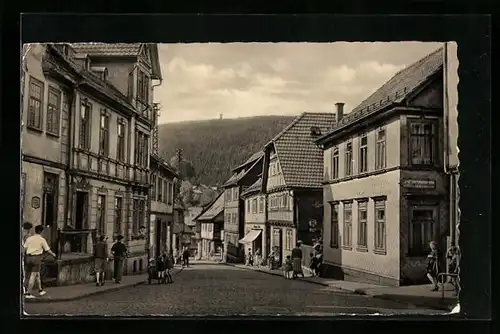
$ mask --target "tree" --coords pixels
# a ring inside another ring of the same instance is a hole
[[[181,179],[184,180],[190,180],[196,177],[196,173],[192,163],[191,161],[183,159],[180,164],[180,166],[179,167],[179,162],[177,156],[173,156],[170,160],[169,162],[171,166],[175,168],[178,172]]]
[[[205,206],[212,202],[216,197],[218,195],[216,191],[210,188],[206,188],[204,189],[203,190],[200,199],[199,204],[204,207]]]
[[[184,180],[182,182],[180,186],[179,195],[180,199],[183,204],[185,208],[192,206],[194,197],[193,194],[193,186],[190,181]]]

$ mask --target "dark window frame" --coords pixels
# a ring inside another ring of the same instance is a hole
[[[358,171],[359,173],[363,173],[368,172],[368,138],[367,134],[365,134],[359,137],[359,148]],[[364,143],[362,142],[365,141]]]
[[[438,120],[422,119],[411,119],[408,123],[408,134],[409,164],[412,166],[432,166],[436,165],[438,158],[437,154],[438,150],[438,138],[437,134],[438,130]],[[426,132],[426,127],[430,127],[430,132]],[[414,149],[418,146],[420,147],[416,150]]]
[[[122,161],[120,162],[125,162],[126,158],[126,142],[125,138],[126,126],[125,122],[123,119],[119,119],[117,125],[117,160]]]
[[[339,247],[339,216],[340,204],[337,202],[332,202],[334,203],[330,203],[331,216],[330,217],[330,248],[338,249]],[[335,212],[335,217],[334,215]]]
[[[115,200],[115,205],[114,212],[115,210],[114,225],[114,233],[115,235],[119,235],[123,232],[121,232],[123,215],[123,198],[116,195]]]
[[[96,222],[96,230],[99,235],[105,235],[106,233],[106,196],[102,194],[98,194],[97,197],[97,201]]]
[[[378,170],[386,168],[387,162],[387,150],[386,146],[387,140],[386,142],[387,133],[385,128],[381,128],[376,131],[376,141],[375,139],[376,145],[375,168],[375,170]],[[383,134],[383,136],[380,135]]]
[[[352,176],[353,174],[353,145],[352,141],[349,141],[345,143],[344,162],[344,172],[345,176]]]
[[[92,105],[87,99],[83,99],[80,105],[80,111],[79,115],[80,119],[79,130],[79,148],[85,150],[89,151],[91,148],[91,131],[92,109]],[[86,114],[82,115],[83,111]]]
[[[385,253],[387,250],[387,240],[386,242],[387,234],[387,198],[378,198],[374,200],[374,252]],[[383,219],[379,217],[379,212],[383,210],[384,214]]]
[[[353,223],[352,208],[352,202],[344,202],[343,205],[343,231],[342,244],[344,248],[351,249],[352,247],[352,227]],[[349,212],[350,218],[351,219],[346,220],[346,213]],[[348,234],[348,237],[346,237],[346,234]],[[348,231],[348,233],[345,232]]]
[[[110,116],[106,109],[101,109],[99,124],[99,155],[107,157],[109,157],[109,153],[110,121]]]
[[[438,224],[439,204],[428,204],[425,203],[421,204],[411,204],[409,210],[409,233],[408,252],[409,256],[421,257],[426,256],[429,250],[429,242],[434,240],[435,233],[435,229]],[[428,220],[417,220],[415,217],[415,211],[424,211],[431,212],[432,219]],[[420,241],[418,245],[415,245],[415,228],[418,224],[420,228]]]
[[[357,240],[358,238],[357,246],[360,248],[367,249],[368,247],[368,201],[366,200],[361,200],[359,201],[358,202],[358,227]],[[363,220],[361,217],[362,217],[361,213],[364,212],[365,216]]]
[[[31,129],[39,131],[43,131],[43,122],[44,102],[44,98],[45,86],[44,82],[30,76],[29,83],[28,91],[29,91],[28,103],[27,122],[26,126]],[[36,88],[40,91],[40,95],[35,95]]]
[[[334,180],[339,178],[339,153],[339,148],[340,147],[336,146],[332,148],[332,159],[331,164],[332,162],[331,173],[331,179]]]
[[[49,86],[48,92],[47,103],[46,128],[46,132],[51,135],[58,137],[60,134],[60,121],[61,113],[62,97],[62,93],[59,89]],[[51,97],[55,97],[55,104]]]

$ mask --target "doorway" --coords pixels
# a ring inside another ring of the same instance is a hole
[[[88,210],[88,192],[78,191],[76,192],[75,207],[75,215],[74,226],[75,230],[83,230],[87,228]],[[87,241],[83,234],[75,234],[71,235],[70,246],[70,251],[76,253],[82,253],[86,252]]]
[[[282,229],[280,228],[274,228],[273,231],[273,246],[277,248],[278,249],[279,259],[279,263],[282,263],[283,259],[282,258]]]
[[[44,228],[43,234],[52,249],[57,249],[56,239],[57,225],[57,211],[58,179],[58,175],[56,174],[44,172],[43,194],[42,221],[42,225]]]

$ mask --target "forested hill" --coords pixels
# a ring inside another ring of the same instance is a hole
[[[163,124],[159,125],[159,145],[161,155],[169,161],[174,155],[177,148],[183,149],[183,158],[192,162],[194,169],[193,182],[209,185],[220,185],[228,179],[231,173],[231,169],[245,161],[250,155],[263,148],[265,144],[289,124],[296,117],[292,116],[259,116],[257,117],[230,119],[218,119],[203,121],[195,121]]]

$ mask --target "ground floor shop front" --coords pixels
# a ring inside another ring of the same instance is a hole
[[[201,239],[201,259],[209,259],[218,258],[222,259],[223,249],[223,245],[222,240],[216,239],[218,240],[210,239]]]
[[[269,243],[268,232],[265,224],[257,223],[252,223],[250,222],[245,224],[245,236],[238,241],[244,249],[245,255],[247,257],[250,255],[255,255],[259,251],[262,260],[266,260],[269,253]]]
[[[284,223],[270,222],[270,238],[269,247],[270,251],[275,250],[279,255],[279,263],[282,264],[288,255],[291,255],[291,251],[296,245],[296,229],[292,223]]]

